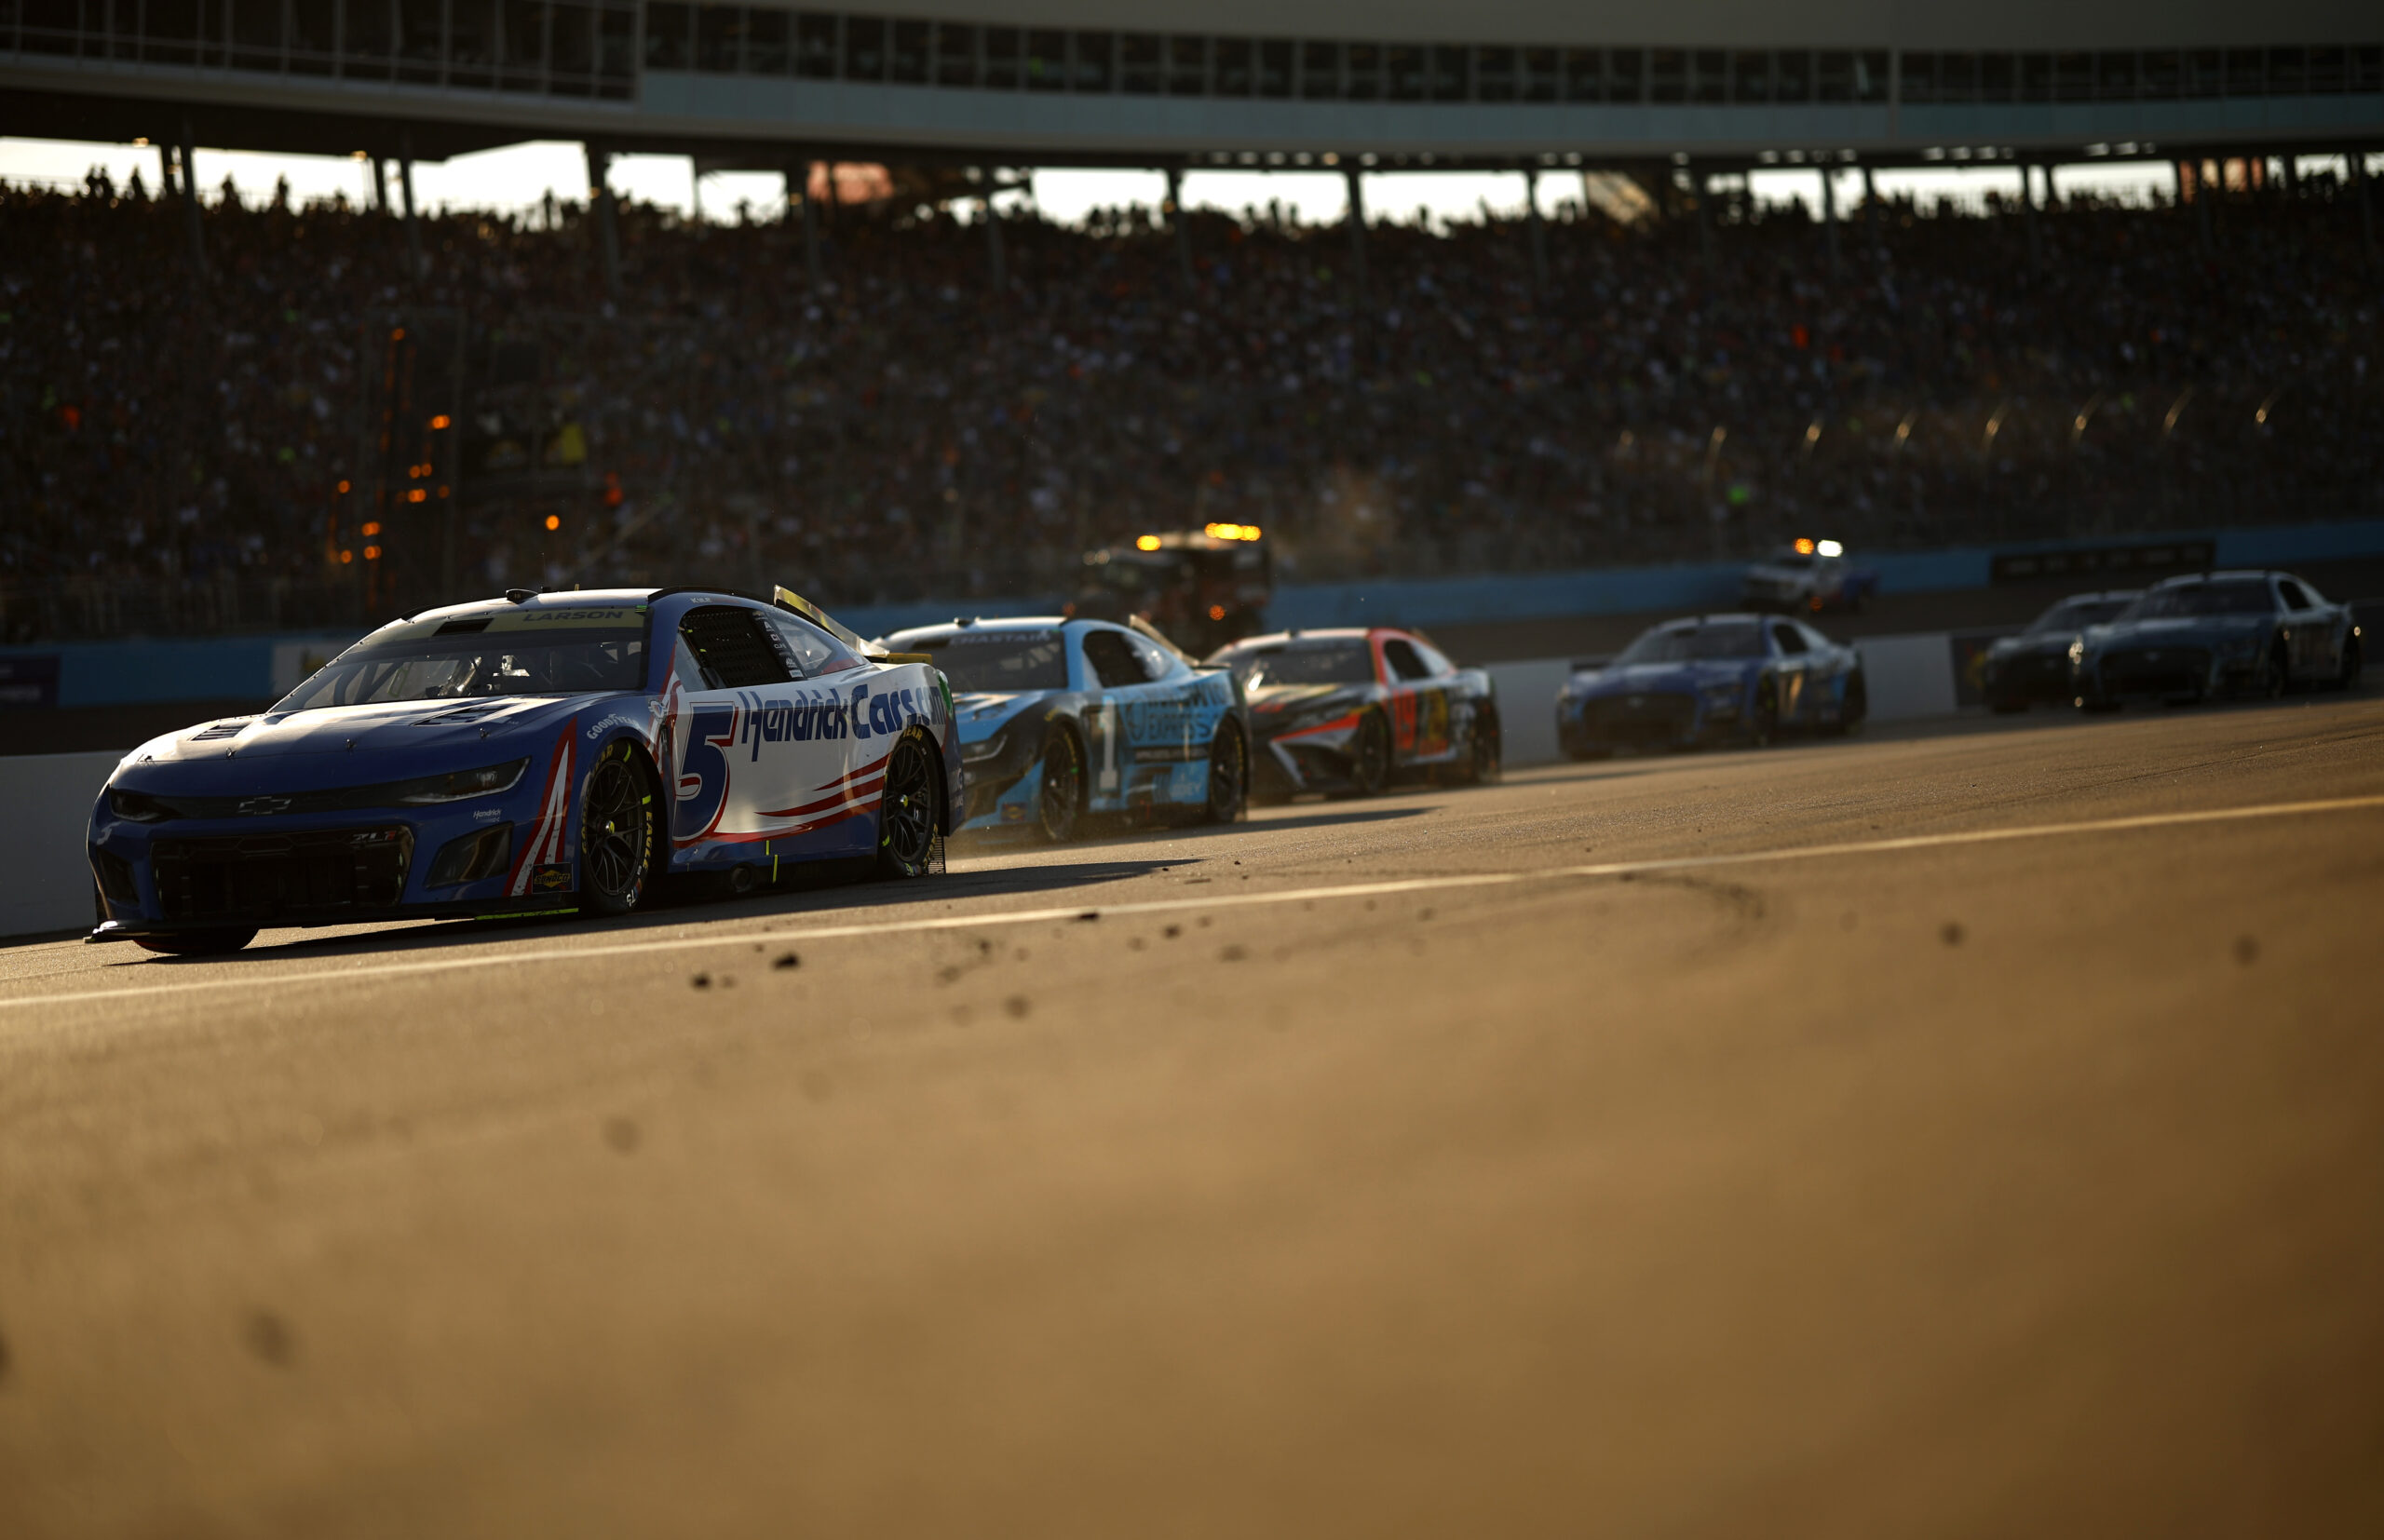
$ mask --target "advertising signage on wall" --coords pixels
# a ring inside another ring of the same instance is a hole
[[[1991,575],[1993,583],[2021,583],[2061,578],[2128,578],[2210,569],[2215,561],[2215,542],[2203,539],[2092,547],[2079,547],[2000,553],[1992,559]]]

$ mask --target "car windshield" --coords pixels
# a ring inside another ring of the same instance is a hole
[[[2276,607],[2266,582],[2257,579],[2228,582],[2201,582],[2151,590],[2141,597],[2126,614],[2127,618],[2135,619],[2269,614]]]
[[[1765,651],[1758,624],[1752,622],[1728,622],[1646,631],[1614,660],[1617,666],[1641,664],[1744,658],[1763,655]]]
[[[1811,555],[1793,552],[1781,552],[1774,555],[1770,560],[1770,565],[1790,568],[1805,568],[1812,565],[1815,560]]]
[[[1041,690],[1065,690],[1067,680],[1063,639],[1058,631],[970,630],[908,642],[896,638],[897,649],[932,654],[954,691],[959,694],[988,693],[1005,694]]]
[[[2103,624],[2121,613],[2131,601],[2123,599],[2063,601],[2047,611],[2027,628],[2025,635],[2036,636],[2074,633],[2087,627]]]
[[[629,627],[616,622],[535,630],[510,628],[441,634],[428,627],[401,628],[405,634],[365,641],[336,657],[276,706],[278,711],[415,700],[444,700],[511,696],[562,696],[636,691],[645,688],[646,631],[643,622]]]
[[[1270,685],[1372,683],[1375,678],[1370,649],[1362,639],[1235,649],[1220,655],[1217,660],[1227,665],[1250,690]]]

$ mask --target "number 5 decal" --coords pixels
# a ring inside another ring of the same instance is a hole
[[[716,823],[728,789],[729,766],[724,750],[735,742],[736,709],[698,709],[691,714],[691,727],[675,794],[672,822],[673,839],[684,844],[702,837]]]

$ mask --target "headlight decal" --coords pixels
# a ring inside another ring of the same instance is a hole
[[[402,805],[425,805],[505,792],[516,786],[530,763],[527,757],[494,765],[399,782],[391,786],[393,803]]]

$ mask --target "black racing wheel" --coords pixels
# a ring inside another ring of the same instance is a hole
[[[1751,743],[1757,747],[1768,745],[1779,731],[1779,683],[1776,676],[1766,674],[1759,679],[1755,691],[1754,709],[1749,721],[1748,732]]]
[[[1867,687],[1862,673],[1858,669],[1848,679],[1835,721],[1829,729],[1832,736],[1842,736],[1852,734],[1860,727],[1867,714]],[[1996,703],[1995,708],[1998,712],[2025,709],[2024,702],[2015,708],[2003,703]]]
[[[2273,644],[2255,681],[2253,693],[2261,699],[2280,699],[2288,690],[2290,683],[2289,655],[2286,642],[2280,637]]]
[[[1211,823],[1230,823],[1244,817],[1248,802],[1249,764],[1247,743],[1239,722],[1229,718],[1222,724],[1210,748],[1208,790],[1204,817]]]
[[[624,738],[605,749],[591,770],[582,794],[581,845],[583,905],[596,914],[623,915],[642,907],[651,890],[657,867],[659,820],[654,798],[655,784],[634,745]]]
[[[1054,724],[1048,733],[1042,757],[1042,781],[1037,804],[1037,824],[1044,841],[1054,844],[1064,843],[1074,835],[1082,809],[1085,787],[1083,752],[1074,733],[1063,725]]]
[[[923,731],[914,728],[904,733],[888,756],[880,803],[877,870],[885,877],[913,878],[930,874],[937,865],[939,785],[932,742]]]
[[[1380,711],[1369,709],[1361,717],[1356,743],[1351,754],[1348,776],[1349,793],[1358,796],[1373,796],[1382,791],[1388,781],[1391,764],[1391,746],[1388,727]]]
[[[1485,702],[1476,708],[1471,730],[1469,736],[1468,757],[1465,767],[1465,778],[1471,784],[1494,784],[1501,778],[1503,760],[1502,733],[1496,707]]]
[[[2363,662],[2360,640],[2355,634],[2345,638],[2341,651],[2337,676],[2332,682],[2333,687],[2338,690],[2348,690],[2355,685],[2362,672]]]

